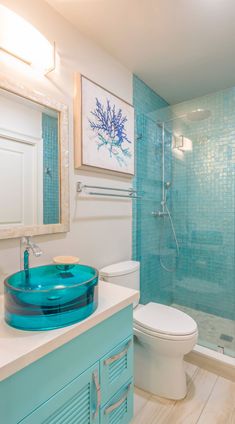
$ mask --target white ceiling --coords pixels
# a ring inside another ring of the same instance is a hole
[[[171,104],[173,104],[235,85],[235,0],[46,0],[50,4],[83,33],[105,49],[144,81]]]

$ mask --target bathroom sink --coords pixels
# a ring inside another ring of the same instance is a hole
[[[76,264],[74,265],[49,265],[31,268],[27,271],[21,271],[14,274],[5,279],[4,284],[5,319],[8,324],[14,327],[25,330],[48,330],[66,326],[82,320],[92,314],[96,309],[98,305],[98,271],[94,268],[84,265]]]

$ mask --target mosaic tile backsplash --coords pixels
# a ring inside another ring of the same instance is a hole
[[[235,319],[235,112],[235,88],[170,107],[138,78],[134,78],[134,104],[136,116],[136,172],[135,185],[142,198],[133,207],[133,257],[141,262],[141,302],[146,303],[152,301],[180,305],[232,320]],[[165,155],[166,171],[166,180],[171,181],[172,187],[169,192],[168,206],[172,214],[180,249],[179,261],[175,261],[175,246],[168,220],[166,227],[161,253],[164,263],[170,267],[176,265],[176,271],[169,273],[161,268],[159,258],[160,251],[159,247],[162,227],[162,219],[153,217],[150,212],[160,210],[162,173],[161,151],[162,145],[161,125],[157,123],[169,119],[165,132],[166,151]],[[209,118],[200,122],[190,122],[185,113],[203,107],[211,112]],[[175,135],[184,137],[185,146],[175,148]]]

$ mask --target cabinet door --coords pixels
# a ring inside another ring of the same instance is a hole
[[[100,393],[99,380],[99,365],[97,363],[71,382],[22,421],[21,424],[99,424]]]
[[[113,396],[110,400],[101,410],[101,424],[129,424],[133,417],[133,384],[130,380],[128,384],[127,382],[118,393]]]
[[[102,405],[106,403],[133,375],[133,338],[131,335],[130,337],[117,346],[111,351],[101,360],[100,373],[101,386],[102,398]]]

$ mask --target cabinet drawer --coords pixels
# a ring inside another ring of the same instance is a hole
[[[101,409],[100,424],[129,424],[133,416],[133,384],[131,380],[126,384],[125,384],[119,392],[111,398],[109,402]]]
[[[19,423],[22,424],[99,424],[99,408],[100,404],[99,381],[99,375],[98,362],[57,393],[28,416]]]
[[[101,391],[102,404],[105,404],[120,388],[127,381],[132,377],[133,373],[133,337],[131,336],[125,340],[115,348],[111,351],[101,360],[100,369]]]

